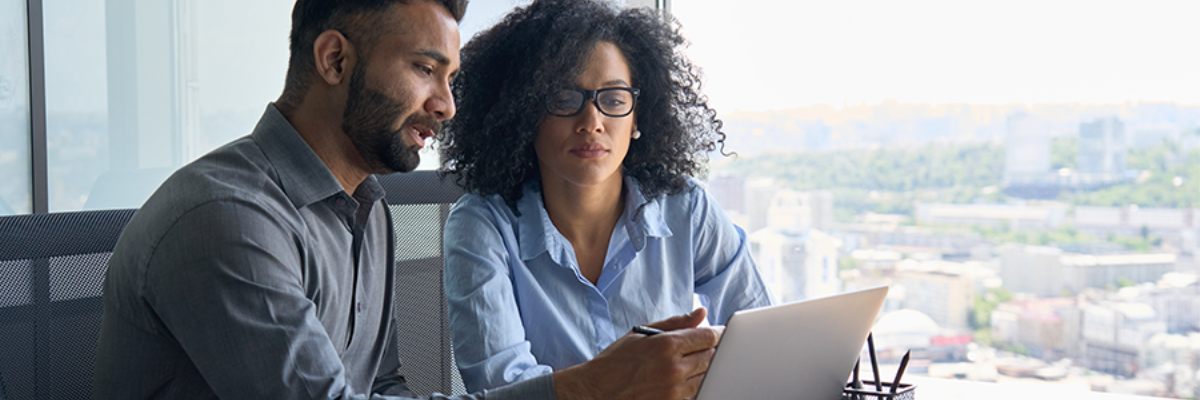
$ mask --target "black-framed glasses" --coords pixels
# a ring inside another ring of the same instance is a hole
[[[561,117],[571,117],[581,113],[588,100],[592,100],[596,107],[602,114],[612,117],[623,117],[629,115],[634,110],[635,102],[640,92],[637,88],[619,87],[613,87],[594,90],[585,90],[576,88],[559,90],[547,98],[546,109],[550,114]]]

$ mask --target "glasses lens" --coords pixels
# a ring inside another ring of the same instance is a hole
[[[610,115],[619,116],[625,115],[631,112],[634,103],[632,92],[622,89],[614,89],[612,90],[604,90],[597,94],[597,102],[601,109],[605,113]]]
[[[547,103],[547,109],[551,114],[558,115],[570,115],[576,113],[582,105],[584,98],[582,93],[572,90],[561,90],[550,97]]]

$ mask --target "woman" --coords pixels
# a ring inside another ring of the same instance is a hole
[[[745,233],[731,223],[710,196],[689,177],[703,172],[705,157],[724,138],[718,121],[699,90],[699,75],[681,53],[684,40],[678,30],[648,9],[622,10],[594,1],[546,0],[515,11],[496,26],[476,36],[462,51],[462,68],[452,87],[459,102],[457,117],[447,123],[441,142],[445,167],[469,192],[452,209],[445,228],[445,282],[456,359],[469,392],[492,388],[565,368],[588,360],[634,326],[692,310],[694,292],[708,308],[708,322],[721,325],[737,310],[770,304],[769,295],[749,256]]]

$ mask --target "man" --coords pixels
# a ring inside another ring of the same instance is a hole
[[[275,105],[269,105],[253,133],[216,150],[182,169],[165,182],[130,222],[113,253],[104,288],[104,316],[96,362],[94,397],[106,399],[194,398],[345,399],[382,399],[412,396],[400,374],[395,335],[392,316],[393,236],[382,190],[372,174],[411,171],[419,162],[417,151],[456,112],[448,84],[459,64],[457,23],[462,16],[466,0],[299,0],[293,12],[292,51],[285,91]],[[652,324],[670,332],[657,336],[626,335],[588,363],[497,390],[460,397],[464,399],[679,399],[694,395],[713,352],[720,330],[694,327],[705,317],[701,311]]]

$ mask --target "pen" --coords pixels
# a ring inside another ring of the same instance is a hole
[[[633,332],[649,336],[658,335],[656,334],[664,333],[664,331],[654,328],[639,325],[635,325],[632,329]]]
[[[859,372],[861,357],[857,361],[852,372],[852,387],[856,389],[860,389],[862,385],[859,376]]]
[[[875,346],[873,340],[873,333],[869,333],[867,340],[868,343],[869,353],[874,379],[874,383],[876,387],[876,392],[882,392],[881,380],[880,377],[877,363],[876,358]]]
[[[891,387],[891,393],[896,393],[901,380],[903,374],[909,361],[911,350],[909,350],[902,358],[893,383]]]
[[[852,376],[853,380],[851,387],[854,389],[861,390],[863,386],[859,376],[859,372],[861,357],[858,358],[854,367]],[[856,394],[852,397],[855,399],[860,399],[860,395]]]

